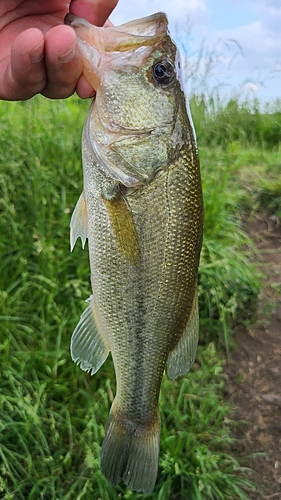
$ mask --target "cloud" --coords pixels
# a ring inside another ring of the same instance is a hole
[[[242,53],[245,61],[249,68],[259,67],[268,70],[273,68],[280,57],[281,51],[281,41],[280,37],[276,37],[269,29],[261,24],[261,22],[254,22],[249,25],[239,27],[235,29],[216,32],[214,35],[225,40],[230,39],[236,40],[239,45],[242,49]]]
[[[280,78],[281,52],[280,26],[281,22],[281,0],[224,0],[226,7],[229,6],[229,16],[235,11],[235,17],[231,18],[231,23],[227,23],[228,9],[224,9],[224,14],[220,19],[219,30],[214,27],[214,16],[220,16],[219,4],[214,0],[147,0],[137,3],[126,0],[119,0],[119,4],[111,18],[114,23],[118,24],[163,10],[168,15],[170,30],[174,39],[178,42],[185,41],[185,52],[194,62],[204,42],[209,47],[202,55],[201,68],[208,64],[213,49],[215,57],[210,76],[213,80],[213,85],[220,83],[226,83],[233,89],[242,88],[256,92],[258,96],[267,99],[280,96],[281,92],[278,82]],[[250,82],[248,86],[244,87],[245,82]],[[226,26],[232,26],[231,30]]]
[[[120,0],[118,5],[111,17],[112,21],[116,24],[120,24],[130,20],[146,16],[159,11],[162,11],[166,13],[170,22],[173,27],[176,22],[185,22],[187,17],[192,17],[193,22],[198,22],[199,17],[202,22],[205,17],[206,4],[206,0],[159,0],[144,0],[138,3],[131,2],[128,0]]]
[[[251,82],[246,82],[243,87],[244,90],[246,91],[250,91],[254,93],[256,93],[259,89],[259,85],[255,83]]]
[[[266,5],[268,5],[270,7],[274,7],[275,9],[280,11],[281,10],[280,1],[281,0],[267,0]]]
[[[270,100],[275,97],[280,97],[281,91],[278,79],[280,80],[280,73],[277,71],[280,66],[281,42],[280,37],[276,37],[273,31],[259,21],[255,21],[249,24],[232,29],[228,29],[217,31],[213,31],[211,37],[207,40],[211,43],[218,39],[225,41],[220,46],[223,55],[221,63],[218,67],[221,78],[228,82],[233,89],[239,89],[243,92],[251,91],[264,100]],[[228,48],[227,40],[235,40],[241,49],[241,53],[237,52],[237,56],[230,65],[232,54],[235,54],[235,46]],[[227,69],[231,66],[230,70]]]

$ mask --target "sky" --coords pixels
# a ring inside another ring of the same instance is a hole
[[[213,94],[217,89],[221,96],[228,98],[233,97],[247,98],[256,97],[263,103],[270,102],[281,98],[281,0],[143,0],[136,2],[129,0],[120,0],[111,18],[112,22],[116,25],[160,11],[167,13],[169,21],[169,28],[172,36],[180,49],[185,65],[185,78],[188,91],[204,89],[206,93]],[[199,70],[197,69],[200,58]]]

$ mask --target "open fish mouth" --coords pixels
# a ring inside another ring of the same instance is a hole
[[[169,98],[164,93],[158,105],[154,104],[159,96],[154,89],[151,61],[147,64],[152,54],[156,53],[155,65],[159,62],[161,71],[165,69],[165,63],[173,76],[175,75],[174,66],[169,60],[175,56],[176,48],[170,39],[168,31],[168,21],[166,15],[161,12],[144,18],[126,23],[120,26],[107,28],[93,26],[85,20],[69,14],[65,19],[65,23],[71,26],[75,31],[84,62],[84,75],[97,93],[93,108],[93,117],[88,119],[84,131],[84,136],[90,149],[105,173],[113,180],[119,182],[128,188],[135,188],[148,183],[161,168],[165,169],[169,161],[170,152],[161,131],[156,133],[155,129],[158,124],[158,114],[162,127],[169,127],[172,137],[175,119],[174,114],[169,111]],[[139,118],[138,109],[134,110],[136,102],[135,93],[137,92],[143,102],[148,102],[147,90],[152,101],[153,113],[150,106],[146,104],[146,109]],[[127,77],[127,83],[124,87],[123,94],[118,90],[121,75]],[[130,85],[134,79],[136,85]]]
[[[116,27],[112,26],[109,30],[106,28],[93,26],[86,20],[75,16],[69,13],[65,16],[64,23],[74,28],[78,36],[84,37],[86,31],[91,27],[91,39],[89,43],[95,44],[97,48],[106,52],[135,50],[139,47],[146,46],[153,46],[165,36],[167,35],[167,31],[168,21],[165,13],[160,12],[136,21],[131,21]],[[104,30],[107,31],[106,36],[104,36]],[[100,37],[99,33],[103,33]]]
[[[84,19],[69,14],[65,17],[64,22],[75,30],[84,61],[84,74],[91,84],[96,90],[99,85],[102,72],[106,66],[126,66],[132,57],[135,66],[140,67],[149,56],[154,49],[156,45],[162,43],[164,39],[168,37],[168,21],[166,15],[160,12],[139,20],[139,22],[134,21],[115,27],[106,28],[94,26]],[[96,69],[93,75],[93,68]]]

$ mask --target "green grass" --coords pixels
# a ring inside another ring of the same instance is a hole
[[[280,159],[281,139],[281,99],[263,106],[256,100],[239,103],[237,99],[232,99],[226,104],[221,103],[220,99],[211,98],[208,102],[205,97],[195,97],[190,101],[195,125],[200,141],[201,149],[208,151],[217,160],[217,166],[214,171],[215,175],[227,176],[230,180],[236,175],[236,180],[228,185],[231,191],[230,204],[234,194],[235,204],[239,200],[244,209],[264,209],[281,219],[281,163]],[[230,169],[226,169],[226,163],[230,163]],[[222,170],[219,165],[223,165]]]
[[[114,489],[108,486],[99,469],[99,456],[109,409],[115,389],[113,366],[110,360],[91,378],[70,360],[69,345],[71,335],[90,293],[88,254],[78,247],[70,255],[69,242],[69,220],[82,186],[81,149],[81,132],[89,104],[73,98],[63,102],[52,102],[38,97],[26,103],[0,103],[0,364],[0,497],[9,500],[44,500],[78,499],[89,500],[142,499],[143,495],[134,493],[120,485]],[[258,205],[257,183],[247,181],[246,168],[252,169],[260,161],[260,176],[270,162],[277,161],[276,145],[252,144],[245,149],[236,141],[222,140],[210,145],[202,123],[199,137],[205,205],[205,232],[200,271],[199,295],[201,323],[201,336],[197,361],[190,374],[174,382],[164,378],[160,401],[162,420],[161,451],[158,481],[154,492],[147,499],[247,500],[247,490],[253,488],[242,465],[231,454],[232,432],[231,407],[223,402],[223,348],[230,351],[232,343],[231,324],[259,291],[259,278],[248,257],[253,250],[241,227],[241,210],[245,208],[247,197]],[[203,119],[215,121],[215,117],[207,115]]]
[[[248,147],[251,145],[259,148],[262,147],[268,150],[277,150],[281,143],[281,99],[277,99],[274,103],[263,106],[256,100],[240,102],[236,99],[231,99],[226,103],[221,103],[219,96],[216,100],[213,97],[208,100],[204,96],[191,98],[191,107],[196,129],[201,141],[201,146],[206,145],[227,147],[234,142],[238,141],[240,146]]]

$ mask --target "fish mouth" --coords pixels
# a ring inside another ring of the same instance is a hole
[[[131,139],[135,138],[136,140],[141,137],[143,138],[145,137],[149,137],[153,131],[153,129],[152,128],[148,129],[142,128],[136,129],[138,128],[132,128],[123,126],[113,120],[110,120],[110,123],[104,122],[101,121],[103,128],[108,131],[108,133],[115,137],[114,141],[115,141],[117,136],[119,141],[124,140],[129,138]]]
[[[65,23],[74,29],[77,37],[78,45],[82,54],[84,67],[83,72],[86,79],[97,92],[97,100],[105,85],[103,78],[106,73],[113,70],[116,74],[125,67],[128,72],[138,72],[154,51],[166,43],[170,45],[170,40],[168,32],[168,21],[166,16],[162,11],[150,16],[125,23],[119,26],[106,28],[94,26],[84,19],[68,14],[65,18]],[[151,159],[146,144],[148,138],[153,135],[153,131],[150,127],[144,128],[122,126],[122,118],[120,123],[116,122],[111,114],[111,119],[99,117],[100,124],[105,132],[99,140],[95,141],[90,129],[90,117],[84,130],[84,132],[88,147],[92,149],[92,154],[105,173],[111,178],[129,188],[145,185],[155,173],[159,159],[153,159],[153,164],[148,171],[140,164],[142,156],[144,165]],[[135,166],[129,157],[132,150],[139,165]],[[155,147],[157,147],[158,138],[154,137]],[[164,145],[161,150],[165,149]]]
[[[77,38],[78,45],[82,54],[84,65],[84,75],[91,85],[96,91],[99,86],[102,73],[105,67],[122,67],[128,64],[128,61],[133,60],[135,67],[141,67],[158,44],[161,45],[168,36],[168,21],[165,13],[159,12],[150,16],[136,20],[117,26],[105,28],[92,25],[85,19],[76,17],[72,14],[67,14],[64,21],[66,25],[71,26],[75,31]]]
[[[78,37],[91,45],[104,52],[124,52],[136,49],[140,47],[149,47],[154,46],[157,42],[162,40],[167,34],[168,30],[168,21],[165,13],[159,12],[152,15],[136,20],[128,22],[119,26],[115,26],[108,28],[98,27],[91,24],[83,18],[79,18],[70,13],[65,16],[64,21],[66,25],[70,26],[75,30]]]

